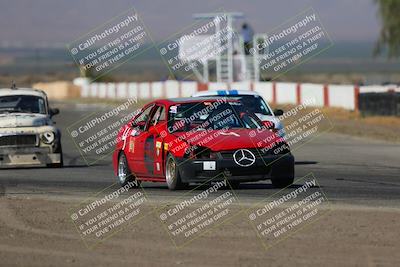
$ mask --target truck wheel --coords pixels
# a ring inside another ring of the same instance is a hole
[[[53,153],[60,154],[60,161],[59,163],[55,163],[49,164],[46,166],[53,168],[62,168],[64,166],[63,163],[63,154],[62,150],[61,141],[57,146],[57,148],[55,152]]]
[[[167,157],[165,171],[166,169],[166,181],[167,185],[170,190],[176,190],[186,188],[187,184],[182,182],[178,168],[178,167],[174,158],[170,153]]]

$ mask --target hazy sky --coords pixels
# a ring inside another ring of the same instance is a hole
[[[193,22],[192,13],[211,12],[221,8],[227,11],[240,11],[246,15],[246,21],[250,23],[256,32],[267,33],[276,26],[307,8],[311,6],[316,10],[322,22],[334,41],[376,41],[379,31],[379,20],[377,16],[377,8],[373,0],[279,0],[273,1],[263,0],[158,0],[23,0],[0,0],[0,44],[10,43],[27,45],[50,44],[57,44],[62,45],[70,42],[131,7],[135,7],[149,29],[154,39],[161,40],[178,31]]]

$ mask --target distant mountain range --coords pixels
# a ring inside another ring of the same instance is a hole
[[[335,43],[332,47],[303,64],[293,69],[289,74],[321,73],[399,73],[400,67],[400,60],[388,60],[383,56],[375,58],[372,54],[374,42],[341,42]],[[79,73],[77,68],[67,48],[50,48],[4,47],[0,49],[0,75],[19,75],[24,74],[28,75],[37,74],[60,73]],[[154,48],[141,55],[130,60],[114,70],[110,75],[118,74],[127,75],[134,73],[155,73],[157,77],[168,77],[168,70],[162,60],[158,51]]]

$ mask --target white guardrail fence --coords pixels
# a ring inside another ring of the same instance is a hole
[[[265,100],[272,104],[301,104],[308,99],[313,98],[315,99],[316,106],[343,108],[349,110],[357,110],[358,106],[358,96],[360,93],[373,92],[380,92],[395,91],[400,92],[400,88],[396,85],[387,85],[383,86],[377,85],[368,86],[348,85],[340,85],[301,83],[275,82],[244,82],[222,83],[212,82],[204,84],[192,81],[178,81],[172,80],[153,82],[108,83],[91,83],[87,80],[83,78],[78,78],[74,80],[74,84],[81,87],[81,97],[88,98],[97,98],[120,99],[131,98],[136,97],[140,99],[170,98],[183,97],[189,97],[196,92],[208,90],[250,90],[258,92]]]

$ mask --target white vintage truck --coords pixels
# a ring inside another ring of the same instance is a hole
[[[14,85],[10,88],[0,89],[0,168],[25,167],[43,166],[54,167],[63,167],[63,160],[60,131],[54,125],[51,117],[59,113],[59,109],[52,109],[49,107],[48,100],[46,93],[40,90],[25,88],[18,88]]]

